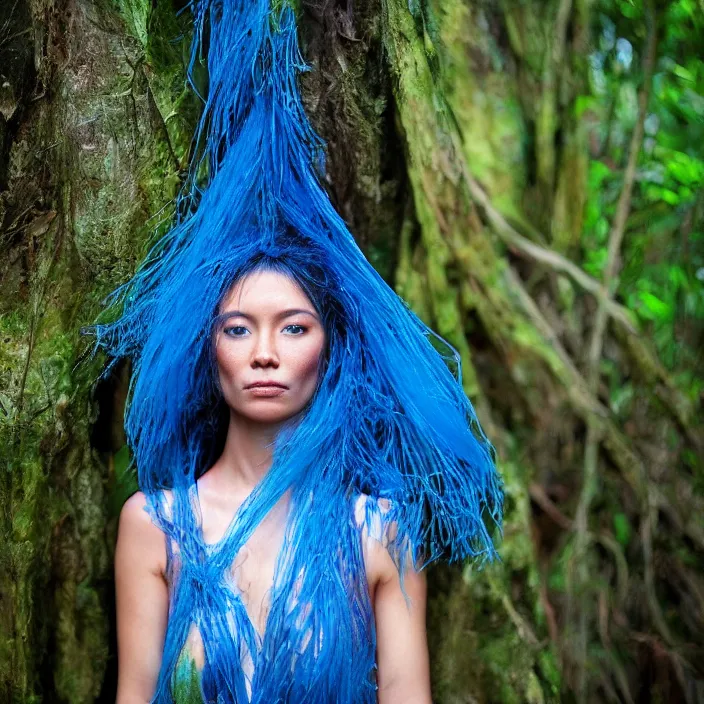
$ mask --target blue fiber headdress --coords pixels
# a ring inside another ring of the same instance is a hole
[[[270,0],[194,0],[195,35],[191,67],[199,60],[207,27],[209,90],[195,139],[197,154],[181,199],[182,215],[174,228],[157,243],[133,278],[113,294],[110,302],[122,305],[118,320],[93,326],[96,342],[116,360],[128,356],[133,364],[125,428],[152,515],[181,552],[180,588],[172,602],[157,700],[169,701],[169,678],[192,621],[197,620],[206,650],[203,693],[229,689],[235,701],[371,701],[369,672],[374,656],[373,622],[368,596],[359,578],[364,573],[355,522],[350,516],[350,497],[367,494],[366,524],[394,524],[390,550],[402,571],[408,554],[422,561],[496,556],[486,524],[501,522],[501,489],[491,444],[482,431],[471,404],[434,343],[438,338],[403,302],[366,260],[321,186],[325,147],[305,116],[297,85],[298,72],[308,70],[298,50],[294,12],[287,3]],[[222,426],[222,404],[212,365],[212,328],[218,305],[234,281],[261,263],[279,262],[295,272],[299,280],[319,293],[328,335],[327,359],[317,390],[304,415],[282,430],[275,443],[272,467],[236,515],[221,542],[206,548],[191,523],[194,480],[209,466]],[[274,599],[262,643],[238,600],[220,581],[223,572],[269,510],[290,489],[293,499],[287,549],[278,560],[274,591],[284,595],[296,591],[298,602]],[[226,659],[224,642],[238,652],[244,647],[256,660],[252,681]],[[175,502],[167,512],[161,490],[170,488]],[[235,635],[225,616],[212,615],[219,610],[235,619]],[[321,635],[334,626],[335,639]]]

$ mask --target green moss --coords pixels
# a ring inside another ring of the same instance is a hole
[[[375,4],[363,3],[354,7],[351,22],[344,13],[337,13],[330,5],[320,11],[326,18],[321,22],[318,12],[302,9],[299,18],[299,39],[303,55],[313,69],[300,75],[302,98],[307,114],[315,129],[328,144],[326,178],[332,201],[372,265],[389,284],[394,286],[394,272],[398,255],[398,239],[408,195],[405,188],[406,176],[399,143],[393,124],[393,111],[390,104],[390,80],[386,71],[378,9]]]
[[[148,44],[149,36],[148,30],[152,9],[152,4],[151,0],[110,0],[111,4],[121,15],[129,28],[130,32],[140,43],[144,48]]]
[[[564,121],[563,130],[563,149],[560,161],[551,232],[555,249],[568,255],[572,255],[578,249],[584,226],[584,218],[588,186],[589,154],[587,146],[587,123],[582,117],[575,114]]]
[[[152,218],[158,211],[163,228],[179,182],[180,159],[185,159],[197,105],[185,99],[183,45],[171,44],[165,18],[174,12],[170,2],[144,3],[127,1],[96,6],[100,22],[87,12],[77,14],[70,27],[76,47],[66,54],[51,90],[52,102],[32,113],[22,132],[31,136],[30,142],[17,141],[10,147],[10,172],[14,180],[46,172],[53,178],[43,197],[52,216],[47,227],[18,245],[19,254],[8,263],[13,295],[3,298],[0,314],[0,461],[6,470],[0,478],[0,499],[3,503],[0,548],[0,594],[6,607],[0,615],[0,656],[1,700],[35,702],[40,680],[53,681],[56,700],[82,704],[97,700],[108,660],[108,605],[105,587],[111,575],[109,540],[111,527],[106,522],[107,467],[89,445],[97,412],[92,390],[102,359],[78,361],[87,346],[78,328],[93,321],[106,294],[129,277],[145,253],[147,242],[160,225]],[[49,642],[53,643],[50,662],[44,658]],[[178,118],[162,114],[167,108],[178,113]],[[152,37],[152,25],[157,27],[158,41]],[[23,191],[12,193],[21,202]]]
[[[150,19],[148,39],[145,49],[144,71],[155,103],[168,136],[168,144],[179,170],[187,167],[194,128],[202,108],[200,100],[188,84],[186,78],[186,70],[190,60],[192,28],[190,16],[187,12],[177,16],[170,1],[159,0],[154,7]],[[207,93],[207,81],[204,68],[196,64],[194,71],[202,94]],[[174,180],[170,187],[178,186],[178,180]]]
[[[480,637],[475,624],[475,612],[471,591],[461,580],[456,571],[444,565],[433,567],[429,575],[429,591],[428,618],[430,623],[442,624],[441,630],[431,628],[429,634],[429,646],[432,657],[431,661],[432,669],[433,701],[449,704],[466,701],[482,700],[482,681],[484,666],[478,656]]]
[[[59,640],[56,655],[59,665],[56,670],[55,683],[56,692],[67,702],[94,701],[100,691],[101,681],[95,677],[96,664],[105,662],[108,656],[107,641],[107,627],[104,606],[101,596],[90,583],[65,583],[56,595],[58,610],[61,615],[56,627]],[[90,657],[86,657],[86,653],[90,653]]]
[[[278,23],[277,21],[280,16],[281,12],[284,8],[289,7],[293,10],[296,15],[300,15],[301,8],[300,4],[300,0],[271,0],[271,5],[270,22],[275,31],[278,31]]]
[[[494,18],[485,16],[493,10],[486,6],[456,2],[428,2],[429,25],[434,31],[439,58],[439,68],[436,81],[436,91],[446,102],[462,138],[461,142],[468,169],[492,196],[494,205],[506,214],[516,211],[526,182],[524,146],[526,135],[523,115],[518,100],[515,78],[488,28]]]
[[[437,20],[433,45],[442,60],[436,69],[428,58],[428,42],[403,2],[386,2],[386,42],[397,77],[396,99],[409,157],[407,167],[413,194],[418,227],[418,242],[413,244],[413,227],[405,226],[397,278],[400,292],[426,315],[437,331],[459,349],[465,370],[470,369],[469,394],[479,390],[463,323],[464,313],[475,310],[501,346],[507,338],[522,352],[524,347],[532,351],[524,368],[519,354],[512,354],[512,370],[522,385],[533,383],[537,347],[557,365],[554,353],[522,316],[512,295],[505,290],[504,263],[497,255],[488,237],[473,219],[458,158],[466,160],[471,171],[476,166],[491,186],[507,195],[507,204],[517,199],[524,185],[522,170],[502,161],[500,153],[508,139],[520,142],[522,126],[516,115],[484,116],[491,111],[479,94],[470,100],[477,77],[464,75],[466,56],[450,56],[445,45],[450,39],[467,50],[462,30],[468,21],[467,9],[458,3],[444,3],[442,21]],[[501,563],[478,573],[470,567],[465,588],[455,584],[442,603],[443,615],[432,620],[442,632],[431,634],[437,700],[447,702],[464,701],[470,697],[490,701],[545,702],[538,657],[542,649],[532,632],[540,582],[531,535],[531,511],[524,468],[517,457],[501,460],[507,502]],[[481,145],[458,155],[454,152],[452,134],[460,122],[460,129],[475,130]],[[468,88],[467,103],[479,102],[480,115],[473,115],[474,105],[449,105],[437,96],[452,90],[441,81]],[[497,128],[498,141],[491,145],[493,123],[505,119],[505,133]],[[521,602],[514,605],[512,597],[517,580],[523,585]],[[494,83],[486,90],[504,96]],[[450,67],[450,59],[462,66]]]

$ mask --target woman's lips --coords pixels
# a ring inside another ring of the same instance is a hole
[[[282,395],[286,391],[285,387],[273,385],[260,385],[256,386],[252,386],[247,389],[251,394],[260,397],[273,397]]]

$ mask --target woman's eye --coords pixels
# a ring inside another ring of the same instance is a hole
[[[247,328],[243,326],[230,326],[225,328],[223,332],[228,335],[237,337],[238,336],[243,336],[247,332]]]
[[[301,325],[292,324],[285,327],[284,330],[290,332],[295,335],[300,335],[308,329],[306,327]]]

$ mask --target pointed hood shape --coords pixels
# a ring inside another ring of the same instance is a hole
[[[174,590],[157,701],[171,701],[172,675],[191,623],[197,623],[206,649],[203,692],[231,691],[235,701],[350,702],[373,701],[374,628],[369,599],[359,576],[365,574],[350,500],[368,494],[364,520],[370,530],[393,524],[388,547],[401,570],[410,554],[420,561],[496,556],[487,525],[501,523],[501,485],[494,462],[495,453],[448,362],[459,364],[459,357],[446,342],[447,356],[436,349],[442,341],[407,306],[366,260],[323,189],[324,145],[305,116],[297,84],[299,73],[308,69],[299,53],[294,10],[283,0],[193,0],[195,31],[191,69],[207,50],[209,88],[195,140],[195,157],[180,199],[180,220],[154,247],[135,276],[109,299],[122,309],[118,320],[93,326],[96,342],[115,360],[130,357],[133,367],[126,416],[126,432],[151,513],[178,550],[181,567]],[[255,267],[275,263],[288,267],[303,286],[316,290],[328,338],[327,359],[316,392],[305,414],[278,433],[272,467],[237,513],[222,540],[215,547],[203,544],[194,517],[194,480],[212,464],[224,416],[214,368],[212,334],[218,306],[233,282]],[[264,640],[260,640],[236,596],[222,584],[221,576],[267,512],[289,490],[293,495],[288,541],[278,561],[272,607]],[[226,656],[245,647],[256,663],[250,678]],[[174,503],[167,507],[162,489],[169,489]]]

